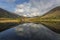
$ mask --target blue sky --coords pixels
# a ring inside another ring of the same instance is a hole
[[[0,0],[0,8],[3,8],[4,9],[12,12],[16,6],[17,4],[21,4],[25,2],[28,2],[30,0]]]

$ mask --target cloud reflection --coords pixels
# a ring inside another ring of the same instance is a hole
[[[20,26],[16,27],[16,32],[19,36],[23,37],[28,38],[31,40],[60,40],[60,34],[58,34],[52,31],[44,26],[40,24],[27,23],[26,24],[18,25]],[[19,30],[22,29],[24,30]]]

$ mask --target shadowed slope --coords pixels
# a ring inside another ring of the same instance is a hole
[[[19,17],[19,16],[13,13],[7,11],[1,8],[0,9],[0,19],[1,17],[4,18],[2,17],[7,18],[15,18]]]

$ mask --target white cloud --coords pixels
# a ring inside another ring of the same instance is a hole
[[[22,9],[17,9],[16,12],[21,13],[25,11]]]
[[[15,10],[15,14],[16,13],[19,15],[31,17],[36,16],[40,16],[47,12],[53,8],[59,5],[60,6],[59,2],[60,4],[60,0],[30,0],[29,3],[18,4]]]

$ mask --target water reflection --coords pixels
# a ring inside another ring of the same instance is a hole
[[[45,27],[44,25],[38,24],[28,23],[24,23],[26,24],[22,24],[17,27],[10,29],[0,33],[0,40],[60,40],[60,34],[58,34]]]
[[[20,26],[16,27],[16,32],[17,30],[18,35],[22,36],[26,38],[29,38],[31,40],[60,40],[59,37],[60,39],[60,35],[52,31],[44,26],[40,24],[27,23],[26,24],[18,25]],[[23,30],[18,30],[21,28]]]

